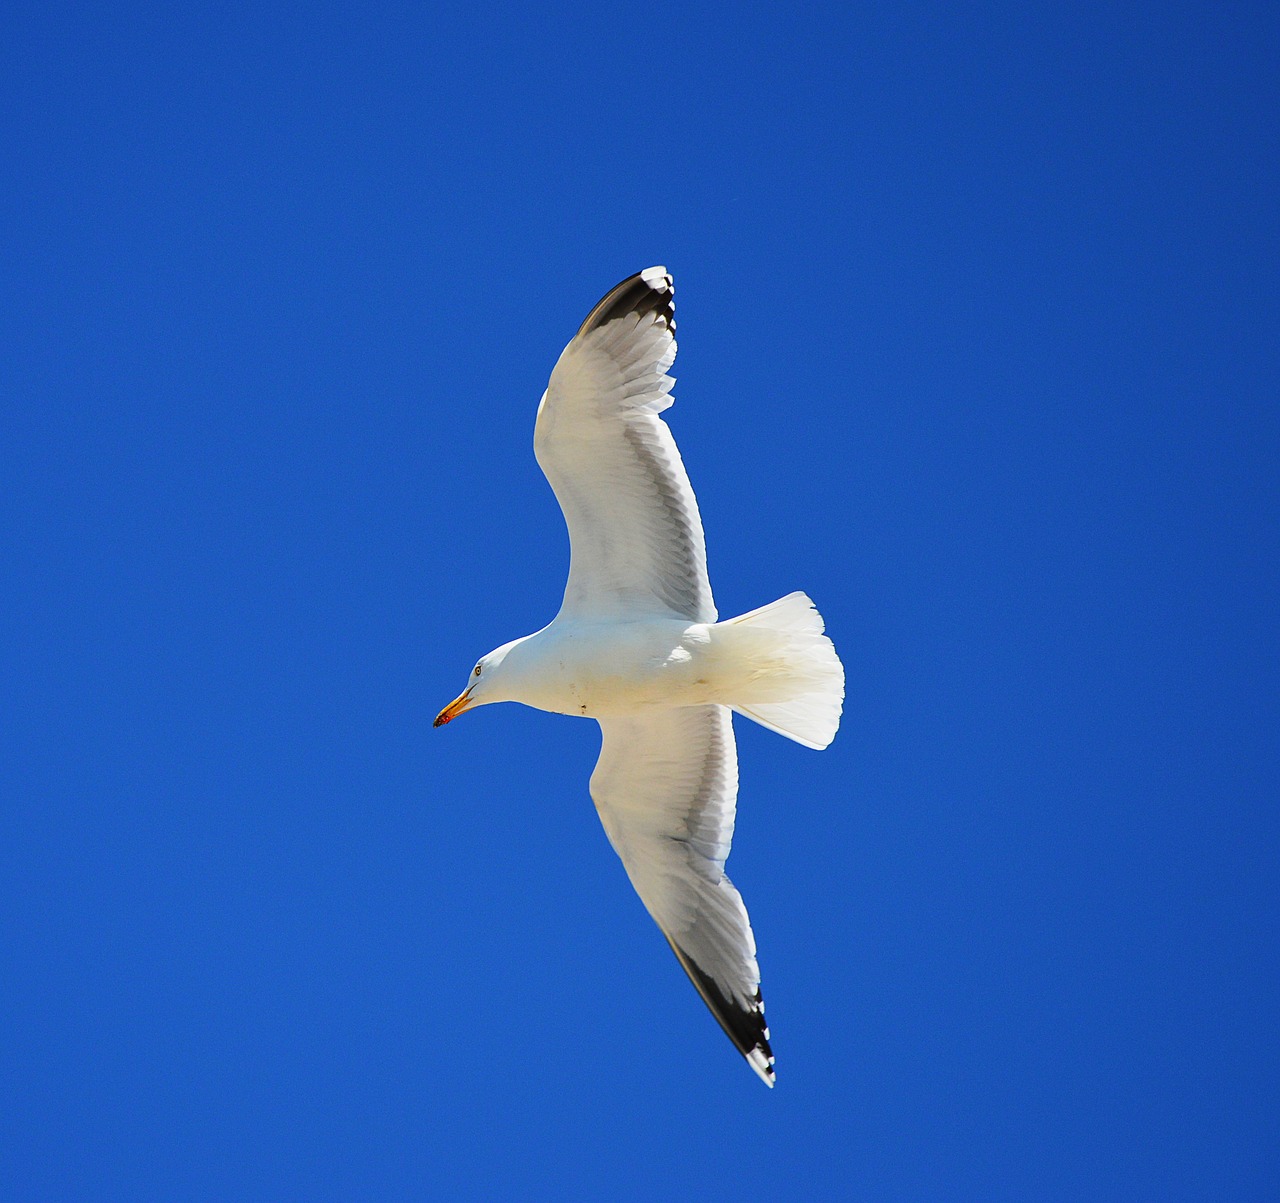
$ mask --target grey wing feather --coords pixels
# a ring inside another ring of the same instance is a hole
[[[707,571],[704,535],[697,502],[674,439],[660,414],[672,404],[670,368],[675,360],[673,283],[663,268],[651,268],[619,284],[594,307],[558,361],[540,405],[535,430],[535,454],[562,508],[570,536],[571,562],[561,615],[588,618],[665,614],[702,622],[715,622],[716,613]]]
[[[601,756],[591,779],[591,792],[608,837],[623,862],[631,882],[717,1021],[760,1077],[771,1086],[774,1080],[773,1057],[763,1016],[755,942],[742,898],[723,871],[733,836],[738,768],[730,712],[719,705],[653,710],[642,715],[612,716],[600,720],[603,736]]]

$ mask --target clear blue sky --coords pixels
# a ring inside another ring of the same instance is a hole
[[[1273,4],[753,6],[545,6],[426,15],[426,6],[9,4],[0,30],[0,1194],[16,1199],[368,1199],[1255,1200],[1280,1193],[1277,1002],[1278,590],[1280,27]],[[780,1077],[767,1092],[719,1032],[630,890],[588,800],[596,726],[505,706],[430,730],[479,653],[550,619],[564,583],[567,537],[530,449],[534,409],[556,355],[592,303],[618,279],[659,262],[677,277],[681,349],[672,425],[699,495],[720,611],[734,614],[801,587],[818,601],[849,672],[844,729],[821,755],[739,723],[742,788],[732,871],[754,918]]]

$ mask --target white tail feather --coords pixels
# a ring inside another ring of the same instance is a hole
[[[844,694],[844,671],[831,640],[823,634],[825,623],[809,597],[802,592],[795,592],[767,605],[718,625],[740,627],[757,647],[752,650],[757,669],[743,701],[731,704],[733,709],[763,726],[813,749],[828,747],[839,726]]]

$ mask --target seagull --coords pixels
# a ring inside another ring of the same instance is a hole
[[[716,621],[698,505],[672,434],[660,415],[673,404],[671,368],[676,355],[673,279],[658,265],[621,281],[596,304],[559,357],[537,409],[534,453],[562,509],[571,542],[571,563],[561,609],[547,627],[488,652],[472,668],[468,685],[434,720],[437,727],[478,706],[505,701],[596,720],[603,742],[589,789],[605,831],[641,900],[714,1017],[766,1086],[775,1085],[774,1057],[765,1021],[755,941],[742,897],[724,872],[734,830],[738,774],[731,711],[813,749],[825,748],[837,732],[844,696],[844,670],[811,599],[800,591],[726,621]]]

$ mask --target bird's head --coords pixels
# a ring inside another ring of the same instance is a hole
[[[517,639],[501,646],[481,658],[472,670],[467,687],[458,697],[443,709],[435,719],[433,726],[438,727],[447,723],[460,714],[477,706],[512,699],[507,687],[513,674],[509,665],[504,672],[504,664],[510,651],[525,640]]]

